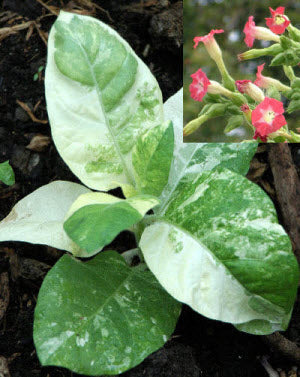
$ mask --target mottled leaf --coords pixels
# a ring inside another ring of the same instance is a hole
[[[9,161],[4,161],[6,162],[0,163],[0,182],[2,182],[7,185],[13,185],[15,182],[15,177],[14,172],[12,168],[9,163]]]
[[[34,322],[34,340],[38,355],[42,365],[55,365],[65,367],[77,373],[85,375],[113,375],[118,374],[139,364],[143,359],[163,345],[173,332],[180,310],[180,304],[164,291],[154,277],[149,271],[144,271],[137,267],[131,268],[127,266],[123,258],[114,251],[105,251],[86,263],[81,262],[67,255],[63,256],[46,276],[39,293]]]
[[[113,29],[101,22],[90,17],[61,12],[51,31],[48,43],[48,59],[45,76],[47,106],[53,138],[59,153],[74,173],[88,186],[94,189],[105,191],[121,185],[134,185],[131,157],[131,151],[138,137],[147,130],[161,123],[163,118],[162,96],[157,82],[150,71],[129,46]]]
[[[240,175],[226,169],[218,169],[210,172],[205,172],[191,180],[184,177],[178,184],[166,206],[164,215],[158,218],[156,223],[146,228],[142,236],[140,244],[147,264],[164,288],[174,297],[180,301],[186,303],[200,313],[208,317],[239,325],[242,330],[258,334],[262,334],[285,329],[289,320],[296,294],[299,276],[297,262],[292,252],[290,240],[283,229],[278,223],[275,209],[271,200],[259,187]]]
[[[79,252],[78,247],[67,235],[63,229],[63,223],[66,215],[72,203],[81,195],[90,191],[85,187],[76,183],[60,181],[56,181],[41,187],[17,203],[10,213],[0,224],[0,241],[21,241],[36,244],[43,244],[72,252]]]
[[[183,90],[182,88],[168,99],[164,104],[164,116],[165,120],[171,120],[173,124],[174,128],[175,139],[176,145],[180,145],[183,144],[183,135],[182,131],[183,127]]]
[[[160,213],[162,213],[166,204],[176,189],[178,184],[183,178],[192,182],[194,178],[204,171],[209,171],[218,167],[224,167],[233,171],[245,175],[248,171],[251,160],[256,151],[258,145],[256,142],[238,143],[185,143],[178,141],[178,138],[175,138],[176,142],[173,162],[171,168],[168,183],[162,193],[161,197],[161,206],[156,210]]]
[[[64,229],[68,235],[80,248],[77,252],[73,252],[74,255],[81,257],[89,257],[100,251],[104,246],[108,244],[122,231],[128,229],[141,220],[148,211],[160,202],[155,197],[147,195],[139,195],[125,200],[114,197],[114,196],[102,193],[90,193],[80,196],[73,204],[68,215],[70,215],[64,224]]]
[[[171,164],[173,158],[174,140],[173,122],[165,122],[165,123],[149,130],[143,135],[139,137],[133,151],[132,159],[137,190],[140,193],[159,196],[167,183]]]

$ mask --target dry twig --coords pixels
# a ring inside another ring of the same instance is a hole
[[[49,11],[51,13],[56,16],[58,16],[59,12],[58,8],[54,7],[55,6],[50,6],[46,4],[41,0],[36,0],[36,1]]]
[[[36,22],[34,22],[34,25],[40,37],[46,46],[47,48],[48,33],[47,33],[42,30],[41,29],[40,25]]]
[[[18,100],[16,100],[16,103],[24,109],[28,114],[33,122],[38,123],[47,124],[48,122],[48,120],[41,120],[35,117],[35,116],[27,104]]]
[[[279,377],[279,376],[278,372],[274,370],[268,361],[266,356],[263,356],[260,361],[262,365],[266,371],[268,373],[269,377]]]
[[[297,344],[289,340],[281,334],[279,332],[275,332],[275,333],[268,335],[267,335],[263,337],[266,342],[267,343],[273,348],[282,354],[291,359],[296,361],[298,365],[299,363],[300,365],[300,349],[297,345]]]
[[[3,272],[0,276],[0,321],[1,321],[5,314],[8,306],[9,304],[9,279],[8,274],[7,272]]]
[[[292,241],[293,249],[299,263],[300,265],[300,182],[291,154],[288,144],[282,143],[269,145],[269,159],[274,180],[277,196],[284,222],[285,227]]]
[[[29,28],[33,23],[34,25],[34,21],[27,21],[29,22],[24,22],[20,24],[9,27],[4,27],[0,29],[0,42],[7,37],[13,34],[16,34],[18,31],[23,30]]]

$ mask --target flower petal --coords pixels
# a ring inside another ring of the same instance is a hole
[[[204,36],[196,37],[195,36],[193,40],[195,44],[194,43],[194,48],[196,48],[198,46],[199,42],[203,42],[204,44],[208,43],[214,38],[214,34],[219,34],[224,32],[224,30],[222,29],[212,29],[209,34],[208,34]]]
[[[254,35],[255,31],[255,22],[253,21],[254,17],[253,16],[249,16],[247,23],[246,23],[244,28],[243,31],[245,34],[245,38],[244,40],[247,46],[250,48],[252,47],[255,39]]]
[[[252,112],[251,116],[251,120],[253,125],[256,129],[256,133],[255,137],[264,137],[271,133],[276,131],[286,124],[285,116],[283,116],[284,108],[282,102],[272,98],[266,97],[264,101],[259,104]],[[268,121],[268,118],[270,113],[272,114]]]
[[[285,8],[283,7],[278,7],[275,11],[271,8],[269,8],[272,16],[272,18],[266,18],[266,24],[273,33],[278,34],[282,34],[284,33],[286,28],[289,26],[290,22],[286,16],[284,16]],[[279,18],[279,23],[278,21]]]
[[[191,96],[194,100],[199,101],[201,102],[206,93],[207,93],[208,85],[210,85],[210,82],[206,75],[202,70],[203,69],[199,69],[199,70],[191,75],[191,76],[193,80],[189,87],[190,92]]]

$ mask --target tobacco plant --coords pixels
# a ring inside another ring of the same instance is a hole
[[[289,82],[289,86],[271,77],[267,77],[262,74],[265,63],[257,66],[256,80],[234,80],[228,71],[223,60],[222,52],[215,38],[216,34],[224,33],[222,29],[211,30],[208,35],[194,38],[194,48],[198,47],[199,43],[203,43],[209,55],[215,62],[222,77],[222,84],[208,78],[201,68],[191,75],[192,81],[189,87],[191,96],[195,101],[204,102],[204,105],[196,118],[190,121],[184,128],[183,134],[186,136],[194,132],[208,120],[217,117],[226,117],[227,123],[223,133],[228,133],[238,127],[250,128],[254,138],[261,142],[300,142],[299,127],[296,133],[288,129],[288,122],[283,114],[286,110],[288,114],[300,110],[300,78],[296,76],[293,67],[298,68],[300,61],[300,30],[293,26],[285,13],[285,7],[279,7],[275,10],[270,8],[271,18],[266,18],[267,28],[255,25],[254,16],[250,16],[244,28],[245,37],[244,41],[248,47],[252,48],[256,39],[266,41],[275,42],[268,47],[260,49],[252,49],[245,52],[238,55],[239,62],[264,56],[272,56],[270,66],[281,66]],[[285,111],[282,96],[291,101]]]
[[[90,17],[61,12],[49,35],[47,65],[45,75],[47,105],[53,138],[60,155],[83,184],[55,181],[38,189],[20,201],[0,224],[0,241],[13,240],[48,245],[69,252],[64,254],[46,276],[39,293],[34,320],[34,341],[41,364],[62,366],[85,375],[115,375],[132,368],[168,341],[175,327],[183,302],[209,318],[231,323],[240,330],[254,334],[267,334],[287,328],[296,294],[298,278],[298,269],[289,238],[278,222],[275,209],[269,197],[257,186],[244,177],[257,147],[257,143],[229,144],[182,144],[182,90],[163,104],[159,85],[149,70],[122,38],[108,26]],[[123,229],[135,233],[137,248],[123,253],[104,249]],[[119,198],[104,192],[117,187],[122,187],[124,198]],[[132,263],[133,256],[139,256],[140,264]]]

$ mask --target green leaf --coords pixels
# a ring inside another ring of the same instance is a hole
[[[53,138],[59,153],[70,168],[84,184],[94,189],[106,191],[119,186],[128,185],[134,186],[133,170],[131,160],[131,153],[138,137],[151,128],[163,122],[163,111],[161,91],[155,78],[126,42],[110,27],[99,21],[90,17],[78,15],[61,11],[59,16],[51,30],[48,43],[48,60],[45,76],[47,106]]]
[[[233,105],[229,105],[227,109],[227,113],[231,114],[232,115],[239,115],[241,114],[241,110],[239,106]]]
[[[293,88],[291,89],[300,89],[300,78],[295,78],[292,83],[291,87]]]
[[[250,331],[249,323],[254,320],[257,325],[253,332],[262,334],[286,329],[296,295],[299,275],[297,261],[293,254],[290,241],[284,230],[278,223],[274,206],[271,200],[259,187],[240,175],[226,169],[217,169],[194,177],[192,182],[184,176],[177,186],[166,206],[164,215],[158,217],[157,222],[147,227],[142,235],[140,245],[148,266],[166,290],[176,299],[187,304],[200,313],[208,317],[239,325],[245,331]]]
[[[167,183],[171,164],[173,158],[174,142],[174,134],[172,122],[167,122],[148,131],[138,139],[133,152],[132,158],[135,175],[135,179],[137,186],[137,191],[141,193],[158,196],[160,195],[164,187]]]
[[[300,99],[298,100],[294,100],[293,98],[289,104],[288,108],[287,109],[287,113],[289,113],[289,114],[295,111],[300,110]]]
[[[278,66],[280,65],[295,66],[299,63],[300,57],[300,51],[293,49],[289,48],[291,49],[286,50],[283,52],[274,57],[271,62],[270,66]]]
[[[12,168],[9,164],[9,161],[4,161],[6,162],[0,163],[0,181],[7,185],[13,185],[15,182],[15,177],[14,172]]]
[[[224,130],[224,133],[227,133],[240,126],[243,125],[244,121],[244,117],[241,115],[234,115],[229,118],[226,126]]]
[[[288,32],[290,37],[295,41],[300,42],[300,30],[290,24],[288,28]]]
[[[122,231],[128,229],[141,220],[148,211],[159,203],[156,198],[148,195],[141,195],[124,200],[104,193],[90,193],[81,196],[74,202],[67,216],[69,216],[64,225],[64,229],[68,236],[81,248],[72,253],[80,257],[89,257],[99,252],[104,246],[108,244]]]
[[[10,213],[0,224],[0,241],[21,241],[36,244],[45,244],[60,249],[76,253],[79,253],[78,247],[67,235],[63,229],[63,222],[70,207],[75,200],[81,195],[91,191],[84,186],[71,182],[55,181],[36,190],[32,193],[24,198],[15,205]]]
[[[43,365],[52,365],[61,366],[84,375],[116,375],[137,365],[146,357],[164,344],[173,332],[178,317],[180,313],[180,304],[164,291],[154,277],[149,271],[142,271],[139,267],[129,268],[119,254],[113,251],[105,251],[86,263],[81,262],[67,255],[63,256],[50,271],[47,275],[41,287],[35,312],[34,331],[34,340],[38,356]]]
[[[293,44],[293,42],[288,38],[282,35],[280,37],[280,43],[282,47],[284,50],[288,50],[288,49],[292,48]]]

